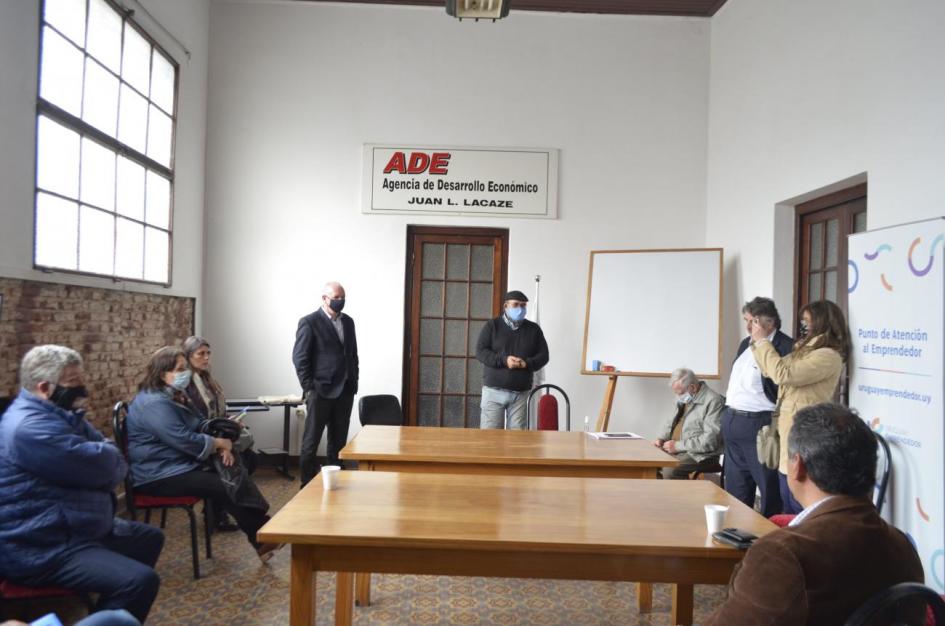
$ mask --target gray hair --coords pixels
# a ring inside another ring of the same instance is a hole
[[[678,368],[671,373],[669,384],[671,388],[676,382],[681,382],[685,387],[693,384],[697,384],[699,380],[695,373],[691,369],[685,368]]]
[[[334,281],[328,281],[324,286],[322,291],[322,295],[331,297],[336,289],[340,290],[344,290],[343,286],[338,282]]]
[[[22,360],[20,368],[20,381],[23,388],[31,392],[43,381],[58,383],[63,371],[70,366],[82,366],[82,359],[78,352],[70,348],[56,345],[40,345],[29,350]]]
[[[209,348],[210,346],[209,342],[201,336],[191,336],[183,341],[182,348],[188,361],[194,352],[205,346]]]

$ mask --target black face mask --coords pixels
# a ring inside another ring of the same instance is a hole
[[[329,299],[329,307],[336,313],[340,313],[343,309],[345,305],[345,298],[340,298],[336,299]]]
[[[68,411],[72,410],[75,403],[78,399],[88,397],[88,392],[85,386],[67,387],[57,385],[49,398],[50,402],[61,408]]]

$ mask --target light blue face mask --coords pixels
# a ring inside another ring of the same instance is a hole
[[[173,381],[171,384],[172,387],[180,391],[184,391],[190,384],[192,376],[192,371],[188,369],[181,372],[176,373]]]
[[[526,314],[526,307],[511,307],[506,310],[509,319],[514,322],[518,322],[524,319]]]

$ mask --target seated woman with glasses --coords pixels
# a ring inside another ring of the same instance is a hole
[[[139,386],[139,391],[129,408],[127,419],[127,434],[130,468],[135,489],[142,494],[170,497],[191,496],[210,499],[215,510],[224,510],[232,515],[263,562],[268,561],[280,544],[260,544],[255,535],[269,518],[264,509],[239,505],[231,499],[219,475],[212,470],[208,461],[214,453],[219,455],[224,466],[231,466],[235,463],[232,441],[198,432],[203,420],[192,408],[184,393],[192,378],[183,349],[168,346],[158,350],[152,355]]]

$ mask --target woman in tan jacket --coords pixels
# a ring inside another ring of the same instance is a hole
[[[834,302],[823,300],[810,303],[800,310],[801,328],[800,339],[791,354],[781,357],[767,339],[765,331],[756,323],[752,324],[752,351],[762,373],[779,385],[778,403],[779,407],[778,428],[780,444],[779,480],[784,513],[799,513],[803,508],[792,496],[787,486],[787,441],[795,413],[804,407],[832,400],[844,365],[849,356],[850,342],[848,327],[842,311]]]

